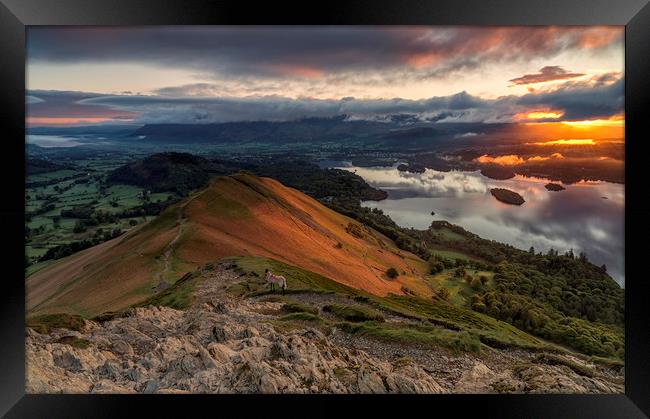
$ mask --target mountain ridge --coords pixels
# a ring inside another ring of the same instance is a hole
[[[400,294],[403,286],[426,295],[430,291],[420,278],[426,270],[426,263],[413,254],[401,250],[386,236],[330,209],[304,194],[269,178],[260,178],[247,173],[214,178],[207,187],[165,210],[158,218],[122,236],[61,260],[27,278],[27,312],[38,313],[61,311],[83,314],[97,314],[126,307],[150,295],[161,282],[171,284],[185,273],[207,262],[229,256],[254,255],[272,257],[333,278],[342,283],[382,296],[390,292]],[[395,267],[401,274],[392,281],[383,274],[390,267]]]

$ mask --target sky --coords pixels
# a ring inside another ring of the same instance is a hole
[[[548,128],[566,126],[576,129],[602,130],[601,136],[622,134],[624,86],[624,26],[538,27],[338,27],[213,27],[206,26],[150,27],[29,27],[27,34],[27,126],[64,126],[104,124],[207,123],[251,120],[291,120],[306,117],[346,115],[351,119],[389,120],[395,115],[411,115],[421,121],[433,123],[466,122],[532,124]]]

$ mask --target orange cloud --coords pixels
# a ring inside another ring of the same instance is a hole
[[[283,75],[288,76],[295,76],[313,79],[323,77],[325,73],[323,70],[314,67],[297,65],[292,65],[288,64],[286,65],[281,64],[277,65],[273,65],[269,66],[274,70]]]
[[[495,164],[507,166],[513,165],[517,165],[525,163],[524,159],[517,155],[505,155],[501,156],[491,157],[487,155],[483,155],[473,160],[480,163],[489,164]]]
[[[612,27],[604,27],[596,28],[582,32],[578,39],[578,45],[583,48],[599,48],[610,44],[623,35],[620,27],[610,26]]]
[[[531,157],[527,159],[525,160],[527,161],[543,161],[550,160],[551,158],[551,157],[533,156],[535,157]]]
[[[564,113],[562,111],[544,110],[538,110],[540,111],[535,111],[520,113],[514,115],[514,120],[517,121],[535,120],[544,119],[556,119],[562,117]]]
[[[412,54],[406,57],[406,62],[413,67],[417,69],[425,68],[434,64],[438,62],[440,57],[438,53],[429,51],[428,52],[418,53]]]
[[[560,153],[554,153],[549,156],[535,156],[527,158],[522,157],[517,155],[505,155],[492,157],[487,155],[483,155],[473,160],[484,164],[496,164],[504,166],[512,166],[524,164],[528,162],[533,162],[546,161],[552,159],[564,159],[565,157]]]
[[[85,118],[83,117],[27,117],[25,122],[29,125],[64,125],[87,124],[100,123],[114,121],[114,118],[94,117]],[[122,121],[130,121],[128,120],[122,119]]]
[[[551,81],[564,80],[583,76],[586,73],[572,73],[559,66],[546,66],[541,68],[538,73],[530,74],[526,74],[520,77],[514,78],[509,81],[516,85],[522,85],[540,83]]]

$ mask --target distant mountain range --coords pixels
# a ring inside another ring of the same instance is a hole
[[[335,140],[353,137],[366,137],[383,133],[390,129],[392,124],[367,121],[347,121],[342,116],[331,118],[308,118],[291,121],[253,121],[206,124],[148,124],[138,129],[130,135],[134,137],[144,136],[149,140],[167,141],[208,142],[296,142],[320,140]]]
[[[141,125],[112,125],[95,125],[71,127],[30,127],[25,130],[28,135],[57,135],[66,136],[64,135],[77,136],[89,135],[96,136],[109,135],[113,136],[120,135],[128,136]]]
[[[346,115],[323,118],[305,118],[287,121],[250,121],[215,123],[171,123],[136,125],[115,125],[72,127],[34,127],[26,129],[29,135],[53,135],[85,137],[109,136],[113,140],[139,141],[149,143],[199,144],[212,143],[255,143],[277,144],[353,140],[390,146],[409,146],[430,145],[432,140],[438,145],[450,142],[472,142],[476,133],[489,134],[502,130],[505,124],[427,122],[401,117],[389,118],[385,121],[361,120],[352,120]]]
[[[308,118],[291,121],[251,121],[208,124],[148,124],[132,132],[129,137],[135,137],[149,141],[170,142],[202,142],[206,143],[235,142],[287,143],[296,142],[333,141],[351,139],[389,143],[393,142],[408,143],[434,139],[438,141],[453,140],[466,133],[474,131],[491,132],[500,128],[502,124],[448,123],[413,123],[381,122],[362,120],[348,120],[345,115],[331,118]]]

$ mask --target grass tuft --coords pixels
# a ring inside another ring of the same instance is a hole
[[[337,317],[347,321],[355,322],[376,321],[381,322],[385,321],[384,316],[380,313],[374,310],[361,306],[351,306],[335,304],[331,304],[323,307],[323,311],[331,313]]]
[[[609,368],[620,368],[625,366],[625,362],[619,359],[612,358],[608,358],[596,356],[590,357],[590,361],[595,364],[603,366]]]
[[[160,306],[164,306],[180,310],[187,308],[193,302],[193,293],[196,283],[200,276],[188,273],[168,288],[153,296],[139,303],[134,305],[134,307]]]
[[[284,304],[281,309],[286,313],[307,313],[317,315],[318,313],[318,309],[310,305],[298,302],[289,302]]]
[[[57,342],[58,343],[62,344],[66,344],[73,347],[81,349],[85,349],[89,347],[91,342],[85,339],[72,336],[65,336],[60,338]]]
[[[51,329],[60,328],[76,331],[80,331],[84,325],[84,320],[81,316],[64,313],[60,313],[56,314],[46,314],[28,318],[26,322],[27,326],[42,334],[50,333]]]
[[[548,353],[544,353],[537,356],[535,362],[541,363],[545,363],[551,365],[561,365],[566,366],[578,374],[583,376],[590,377],[590,378],[594,376],[594,371],[587,367],[583,365],[577,363],[567,358],[560,356]]]
[[[319,316],[315,314],[304,312],[296,312],[292,313],[279,317],[279,321],[299,321],[316,322],[320,323],[324,320]]]
[[[481,344],[477,337],[472,335],[467,332],[456,332],[429,326],[407,325],[402,324],[398,325],[374,322],[356,323],[344,322],[340,322],[335,325],[347,333],[363,335],[394,342],[407,342],[435,346],[447,347],[456,353],[467,352],[480,352]]]

